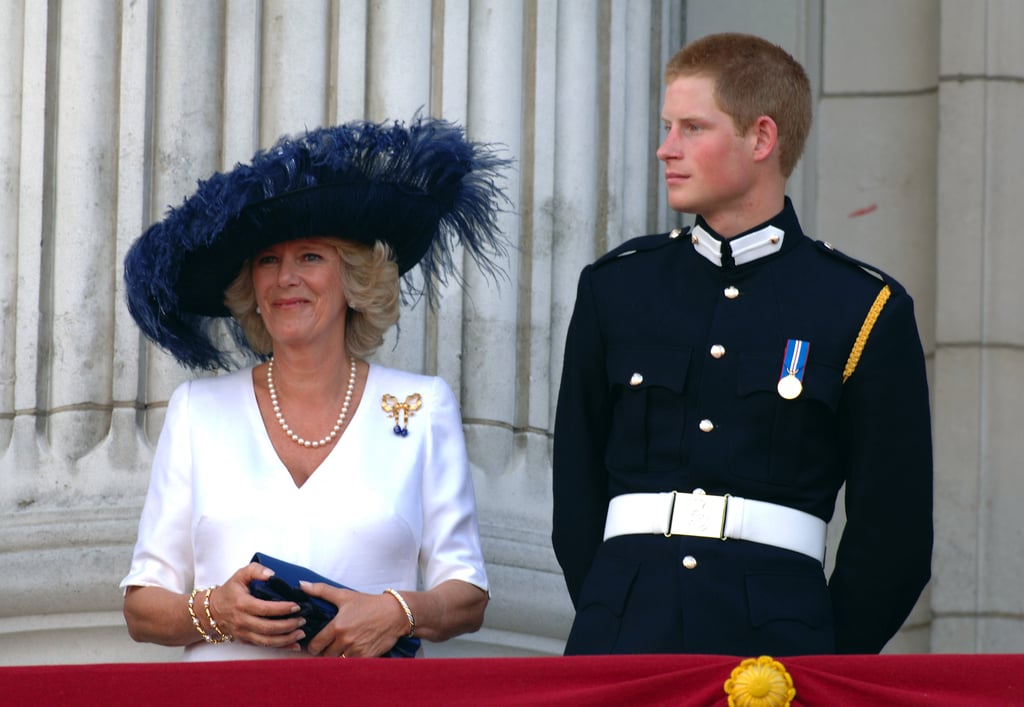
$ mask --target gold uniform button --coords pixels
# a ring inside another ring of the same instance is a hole
[[[740,293],[738,289],[734,286],[730,286],[725,288],[723,292],[725,297],[729,299],[734,299],[738,297]]]
[[[725,355],[726,351],[724,346],[716,344],[710,347],[710,354],[713,358],[717,359],[721,359]]]
[[[699,425],[699,429],[704,432],[711,432],[715,427],[714,423],[709,419],[704,418],[700,421]]]
[[[683,567],[689,570],[695,569],[697,565],[697,559],[691,555],[688,555],[683,558],[682,563]]]
[[[631,377],[629,381],[630,386],[636,387],[642,384],[644,379],[642,374],[638,372],[634,372]]]
[[[669,234],[669,238],[672,239],[677,239],[681,234],[681,229],[677,228],[672,230]]]

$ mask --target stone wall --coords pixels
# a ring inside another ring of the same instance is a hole
[[[650,0],[398,0],[210,1],[9,0],[0,4],[0,582],[0,664],[174,659],[174,651],[131,643],[123,627],[117,584],[127,569],[153,448],[169,393],[191,374],[142,341],[123,304],[120,264],[131,240],[212,171],[228,168],[284,133],[351,119],[409,119],[419,110],[463,123],[473,139],[503,143],[517,162],[508,187],[516,208],[500,218],[512,241],[507,280],[496,286],[468,268],[465,288],[446,288],[436,311],[413,307],[376,357],[383,363],[445,376],[461,400],[494,596],[482,632],[436,647],[431,655],[528,655],[560,652],[572,612],[549,544],[551,431],[564,336],[581,266],[631,235],[668,229],[683,220],[667,209],[654,152],[660,138],[661,67],[686,39],[721,30],[753,31],[785,46],[807,65],[818,100],[811,144],[789,188],[807,231],[897,276],[914,295],[933,391],[936,450],[936,545],[933,582],[890,652],[1023,651],[1019,512],[1024,486],[1018,471],[1024,331],[1015,303],[1024,287],[1020,237],[1021,138],[1014,128],[1024,94],[1024,53],[1017,40],[1024,9],[999,0]],[[841,507],[830,536],[842,528]]]

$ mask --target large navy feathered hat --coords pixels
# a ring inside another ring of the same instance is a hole
[[[391,247],[404,280],[404,294],[433,296],[433,288],[456,271],[451,252],[461,244],[488,275],[502,272],[495,259],[504,254],[504,241],[496,225],[496,214],[508,200],[498,182],[500,171],[511,163],[490,145],[467,141],[461,128],[443,120],[418,117],[410,125],[357,122],[314,130],[296,138],[283,137],[270,150],[257,152],[252,161],[198,183],[197,191],[150,228],[132,245],[124,260],[128,308],[144,334],[186,366],[200,369],[231,368],[230,356],[217,346],[216,323],[225,320],[237,344],[247,350],[246,339],[224,304],[224,292],[249,257],[272,244],[298,238],[332,236],[369,244],[382,240]],[[407,273],[419,263],[423,286],[419,289]]]

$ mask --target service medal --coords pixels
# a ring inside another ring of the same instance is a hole
[[[791,339],[787,342],[782,369],[777,386],[778,393],[783,399],[792,400],[800,396],[803,389],[802,380],[805,372],[810,343],[796,339]]]
[[[787,400],[792,400],[798,397],[802,391],[802,382],[795,375],[787,374],[779,380],[777,387],[778,392],[781,397]]]

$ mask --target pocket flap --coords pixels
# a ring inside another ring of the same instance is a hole
[[[607,373],[611,385],[619,385],[629,388],[640,389],[652,387],[666,388],[680,394],[684,389],[691,353],[690,349],[640,348],[610,350],[607,357]]]
[[[756,356],[745,356],[740,363],[738,378],[738,396],[745,397],[758,392],[771,392],[777,395],[777,386],[781,377],[782,367],[781,357]],[[842,379],[840,370],[808,361],[802,383],[803,387],[800,396],[795,400],[810,399],[824,403],[833,411],[837,411],[842,389]]]
[[[782,620],[801,622],[813,628],[820,628],[833,624],[832,606],[823,577],[797,574],[774,573],[770,574],[747,574],[746,581],[750,621],[755,628],[773,621]]]
[[[601,605],[616,617],[621,617],[623,613],[639,569],[639,563],[634,559],[627,559],[610,553],[600,554],[600,552],[582,588],[578,605],[579,612],[591,605]]]

